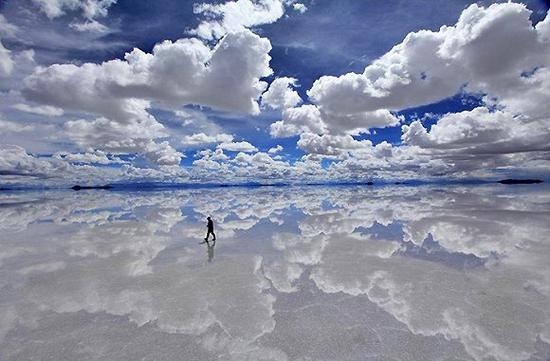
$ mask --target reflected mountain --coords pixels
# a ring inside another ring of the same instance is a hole
[[[389,187],[333,186],[286,187],[168,190],[147,192],[71,191],[1,193],[0,203],[0,360],[24,360],[43,357],[59,360],[132,360],[139,358],[162,360],[187,359],[220,360],[548,360],[550,349],[550,188],[543,186],[530,189],[485,185],[472,187]],[[204,236],[204,218],[210,214],[216,225],[217,243],[199,244]]]

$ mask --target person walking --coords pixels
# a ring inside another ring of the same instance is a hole
[[[217,240],[216,239],[216,236],[214,232],[214,226],[211,217],[207,217],[207,233],[205,238],[203,239],[207,242],[210,235],[211,233],[213,237],[213,241]]]

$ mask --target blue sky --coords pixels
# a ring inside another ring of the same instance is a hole
[[[505,176],[544,176],[549,175],[549,110],[543,105],[550,98],[548,69],[550,21],[547,17],[548,5],[542,1],[505,2],[477,1],[412,1],[242,0],[225,2],[97,0],[27,0],[0,2],[0,145],[0,183],[38,183],[139,181],[206,182],[279,181],[462,178],[491,178]]]

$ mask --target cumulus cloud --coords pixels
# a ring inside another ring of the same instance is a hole
[[[205,157],[206,158],[201,158],[193,162],[194,169],[192,169],[196,172],[200,172],[204,170],[211,171],[216,171],[216,174],[219,174],[221,170],[224,174],[228,172],[228,168],[227,164],[225,164],[209,159]]]
[[[352,115],[331,115],[324,112],[316,105],[309,104],[294,108],[288,108],[283,111],[283,119],[270,125],[270,132],[273,137],[286,137],[308,132],[319,134],[333,134],[337,135],[346,134],[351,134],[353,135],[368,132],[371,127],[382,127],[393,126],[399,124],[401,119],[385,109],[380,109],[375,111],[359,113]]]
[[[170,164],[166,165],[162,165],[156,168],[143,167],[139,167],[131,165],[123,165],[121,168],[122,173],[113,178],[117,181],[124,180],[122,181],[145,182],[184,182],[189,180],[189,173],[183,168],[175,164]]]
[[[233,136],[229,134],[224,133],[212,135],[208,135],[204,133],[196,133],[191,135],[187,135],[182,138],[181,143],[184,146],[194,147],[217,143],[229,143],[233,141]]]
[[[60,185],[89,184],[93,185],[104,184],[121,181],[133,181],[137,182],[148,181],[168,181],[175,182],[188,180],[188,172],[178,165],[174,165],[181,155],[175,154],[162,143],[158,145],[150,145],[149,153],[143,156],[157,159],[151,159],[159,165],[155,168],[139,168],[129,164],[118,157],[101,151],[96,151],[85,153],[76,153],[58,152],[50,156],[37,156],[30,154],[21,147],[13,145],[0,145],[0,172],[3,184],[23,184],[45,186],[52,185],[56,186]],[[97,167],[92,163],[105,164],[111,164],[115,163],[122,164],[122,167]]]
[[[262,96],[262,105],[270,107],[274,109],[284,109],[293,107],[302,102],[302,99],[294,89],[297,85],[297,79],[288,77],[283,77],[279,78],[276,78],[270,85],[268,90]]]
[[[144,155],[148,160],[156,164],[163,165],[179,165],[183,154],[173,149],[167,141],[164,141],[160,143],[149,142],[146,146],[145,150]]]
[[[54,162],[37,158],[29,154],[21,147],[13,145],[0,145],[0,174],[6,179],[11,176],[32,177],[48,177],[58,172],[64,172],[67,168],[66,163],[60,161]]]
[[[308,9],[306,5],[302,3],[294,3],[292,6],[294,10],[302,14],[306,12]]]
[[[193,162],[194,167],[190,170],[192,178],[199,181],[211,181],[214,173],[217,179],[222,179],[226,182],[261,181],[267,183],[278,182],[282,181],[289,182],[297,182],[326,180],[328,175],[327,171],[322,167],[318,161],[310,159],[301,159],[291,164],[273,151],[271,153],[255,151],[249,152],[241,151],[233,157],[223,153],[221,147],[214,150],[206,150],[198,152],[195,157],[200,158]]]
[[[309,133],[303,133],[300,138],[297,144],[299,148],[310,154],[329,156],[339,156],[344,155],[346,151],[355,150],[372,146],[372,142],[368,140],[360,141],[355,140],[351,135],[343,135],[339,136],[335,135],[320,135]]]
[[[151,54],[137,49],[125,54],[124,60],[116,59],[99,64],[87,63],[79,66],[70,64],[57,64],[44,68],[38,68],[25,82],[23,93],[27,98],[46,104],[94,113],[98,113],[111,118],[126,118],[134,116],[137,111],[143,111],[149,104],[142,101],[138,110],[135,99],[159,101],[168,105],[179,106],[186,104],[197,104],[224,110],[257,114],[259,110],[257,100],[268,85],[259,79],[269,75],[273,72],[269,66],[270,41],[249,31],[244,31],[239,33],[227,34],[214,49],[194,38],[180,39],[174,42],[168,40],[155,45]]]
[[[150,116],[141,121],[137,121],[132,123],[123,124],[104,118],[99,118],[93,121],[80,120],[70,121],[66,123],[65,129],[67,134],[76,144],[85,149],[91,148],[92,149],[100,148],[115,153],[140,153],[144,155],[146,159],[156,164],[163,165],[178,165],[182,157],[182,153],[178,152],[166,141],[159,143],[155,143],[152,139],[162,137],[166,134],[163,126]]]
[[[271,73],[268,53],[271,48],[270,41],[246,30],[240,33],[228,34],[213,48],[194,38],[181,39],[175,42],[165,41],[156,45],[151,54],[136,49],[126,54],[124,60],[116,59],[99,64],[87,63],[81,65],[61,64],[37,68],[33,74],[25,79],[25,86],[22,92],[26,98],[40,104],[63,109],[84,112],[101,116],[94,120],[80,119],[67,122],[65,128],[70,138],[84,149],[88,147],[114,152],[142,152],[148,159],[160,162],[177,164],[179,154],[166,143],[154,143],[155,139],[167,136],[166,128],[147,112],[154,100],[172,108],[187,104],[198,104],[224,110],[256,114],[260,111],[257,100],[265,89],[267,84],[259,79]],[[230,141],[229,136],[219,136],[220,141]]]
[[[472,110],[444,115],[429,131],[424,127],[420,121],[415,121],[402,127],[403,132],[402,138],[405,143],[420,147],[433,158],[440,158],[453,166],[447,170],[452,172],[472,171],[476,168],[489,167],[493,168],[515,166],[520,166],[532,159],[548,159],[544,154],[550,150],[548,140],[550,136],[550,118],[544,118],[533,120],[520,116],[515,116],[510,112],[499,110],[492,111],[484,107],[479,107]]]
[[[280,145],[277,145],[277,146],[270,148],[268,151],[269,154],[276,154],[282,151],[283,151],[284,148]]]
[[[530,163],[538,166],[547,159],[550,111],[550,73],[548,61],[550,57],[550,15],[534,27],[530,19],[530,12],[523,4],[503,3],[484,7],[474,4],[465,9],[455,25],[442,27],[437,31],[422,30],[408,34],[402,42],[364,69],[364,73],[350,73],[339,76],[324,76],[317,80],[307,93],[312,103],[284,110],[282,119],[270,125],[270,134],[275,137],[301,136],[298,146],[313,155],[322,154],[329,156],[348,153],[351,157],[333,168],[356,166],[367,159],[372,160],[371,169],[401,169],[402,175],[412,169],[434,175],[453,174],[487,176],[485,169],[504,169]],[[371,128],[397,126],[405,119],[395,115],[395,111],[436,102],[456,94],[458,92],[482,94],[485,105],[471,111],[445,115],[428,131],[419,120],[402,127],[404,145],[396,148],[386,143],[375,148],[365,147],[346,152],[347,142],[334,141],[333,135],[368,133]],[[359,166],[365,170],[369,166]]]
[[[498,110],[492,112],[488,109],[484,107],[479,107],[470,111],[466,111],[458,113],[450,113],[444,116],[435,124],[431,128],[430,133],[425,129],[421,122],[417,120],[408,125],[403,125],[403,140],[409,144],[416,145],[426,148],[455,149],[459,149],[477,147],[489,147],[493,143],[501,143],[512,137],[515,129],[522,122],[518,119],[514,119],[512,114]],[[537,136],[533,134],[533,139]]]
[[[346,115],[382,109],[398,110],[434,102],[455,94],[464,84],[471,91],[487,91],[493,96],[505,96],[500,102],[506,104],[506,94],[510,92],[510,86],[517,92],[517,87],[529,82],[529,77],[521,77],[522,72],[546,65],[548,57],[547,19],[534,27],[529,19],[530,12],[523,4],[505,3],[484,8],[474,4],[465,9],[455,26],[444,26],[437,32],[425,30],[408,34],[402,43],[398,44],[386,54],[369,65],[362,74],[349,73],[339,77],[325,76],[318,79],[308,93],[312,100],[327,112]]]
[[[279,180],[283,179],[288,180],[294,172],[293,169],[288,162],[274,159],[267,153],[263,152],[259,152],[252,154],[246,154],[241,152],[231,161],[236,167],[234,171],[235,176],[247,179],[262,179],[266,180],[270,179]]]
[[[281,0],[237,0],[218,4],[201,3],[194,6],[194,13],[207,17],[196,28],[189,31],[192,34],[204,39],[213,40],[222,38],[226,33],[239,32],[245,29],[260,25],[273,23],[283,16],[285,11],[285,2]]]
[[[64,116],[63,132],[78,148],[72,151],[92,154],[96,149],[112,155],[137,153],[156,167],[178,165],[182,156],[180,147],[199,148],[211,145],[222,153],[201,155],[194,164],[217,169],[229,178],[242,179],[250,177],[282,175],[285,179],[324,176],[330,179],[388,177],[393,178],[447,176],[484,176],[515,169],[548,169],[550,103],[548,96],[550,89],[550,16],[533,26],[529,10],[519,3],[500,3],[485,7],[474,4],[464,10],[456,24],[433,31],[421,30],[408,34],[403,41],[366,67],[364,72],[322,77],[314,82],[305,105],[296,90],[298,80],[290,77],[276,78],[269,86],[263,79],[270,74],[270,41],[253,33],[249,28],[275,21],[283,15],[286,7],[294,8],[302,3],[270,0],[258,1],[237,0],[218,4],[198,4],[195,10],[204,19],[192,33],[199,37],[160,42],[148,53],[135,48],[122,58],[98,63],[56,64],[44,67],[39,66],[23,81],[22,98],[14,92],[13,108],[23,112],[48,116]],[[218,111],[258,115],[265,108],[281,109],[281,118],[270,125],[270,135],[275,138],[296,136],[297,148],[306,153],[297,163],[287,164],[277,147],[262,153],[246,139],[236,142],[219,120],[208,120]],[[458,93],[480,95],[482,104],[476,109],[454,114],[438,114],[430,128],[423,119],[409,122],[398,111],[439,101]],[[99,10],[86,10],[78,5],[63,5],[65,1],[51,1],[63,12],[82,12],[84,20],[92,25],[111,6],[111,2],[96,2]],[[391,138],[376,145],[362,139],[375,128],[394,127],[402,125],[402,143]],[[2,70],[2,48],[0,44],[0,73],[11,73],[18,57],[4,48],[4,65]],[[13,133],[21,133],[27,124],[16,128],[11,115],[1,126]],[[17,32],[0,19],[0,35]],[[143,168],[127,168],[130,173],[145,174]],[[165,114],[165,108],[175,113],[177,122]],[[224,150],[244,153],[238,156],[223,154]],[[197,179],[204,179],[205,173],[199,169]],[[323,158],[331,158],[330,164],[320,163]],[[271,173],[263,169],[270,166],[277,168]],[[247,156],[256,156],[253,164]]]
[[[286,137],[302,133],[309,132],[319,134],[327,133],[327,129],[326,125],[321,118],[321,114],[319,110],[316,106],[308,104],[295,108],[291,108],[283,110],[283,120],[271,124],[270,129],[270,134],[274,137]]]
[[[201,158],[204,159],[216,161],[225,161],[229,159],[229,158],[223,151],[223,149],[217,148],[215,150],[207,149],[197,152],[196,156]]]
[[[245,153],[258,151],[258,149],[254,146],[248,142],[244,141],[239,141],[241,142],[225,142],[218,145],[218,149],[226,150],[230,151],[239,152],[245,152]]]
[[[138,152],[143,149],[152,139],[162,137],[166,135],[164,126],[156,121],[152,116],[146,116],[142,119],[136,119],[132,122],[124,123],[102,117],[92,121],[81,119],[67,122],[65,125],[65,130],[70,139],[83,148],[102,148],[109,151],[121,153],[132,152]]]
[[[349,73],[339,77],[325,76],[318,79],[308,93],[312,100],[324,110],[338,114],[350,114],[381,109],[398,110],[434,102],[453,95],[464,85],[472,91],[488,91],[493,95],[499,96],[499,88],[509,81],[511,86],[526,81],[520,77],[521,73],[546,64],[548,57],[548,39],[542,36],[545,22],[534,27],[529,19],[530,11],[521,3],[492,4],[487,9],[474,4],[463,11],[456,25],[443,27],[437,32],[425,30],[408,34],[402,42],[368,66],[362,74]]]

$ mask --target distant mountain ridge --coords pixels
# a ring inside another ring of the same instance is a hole
[[[543,180],[539,179],[506,179],[498,181],[498,183],[503,184],[536,184],[543,183]]]

